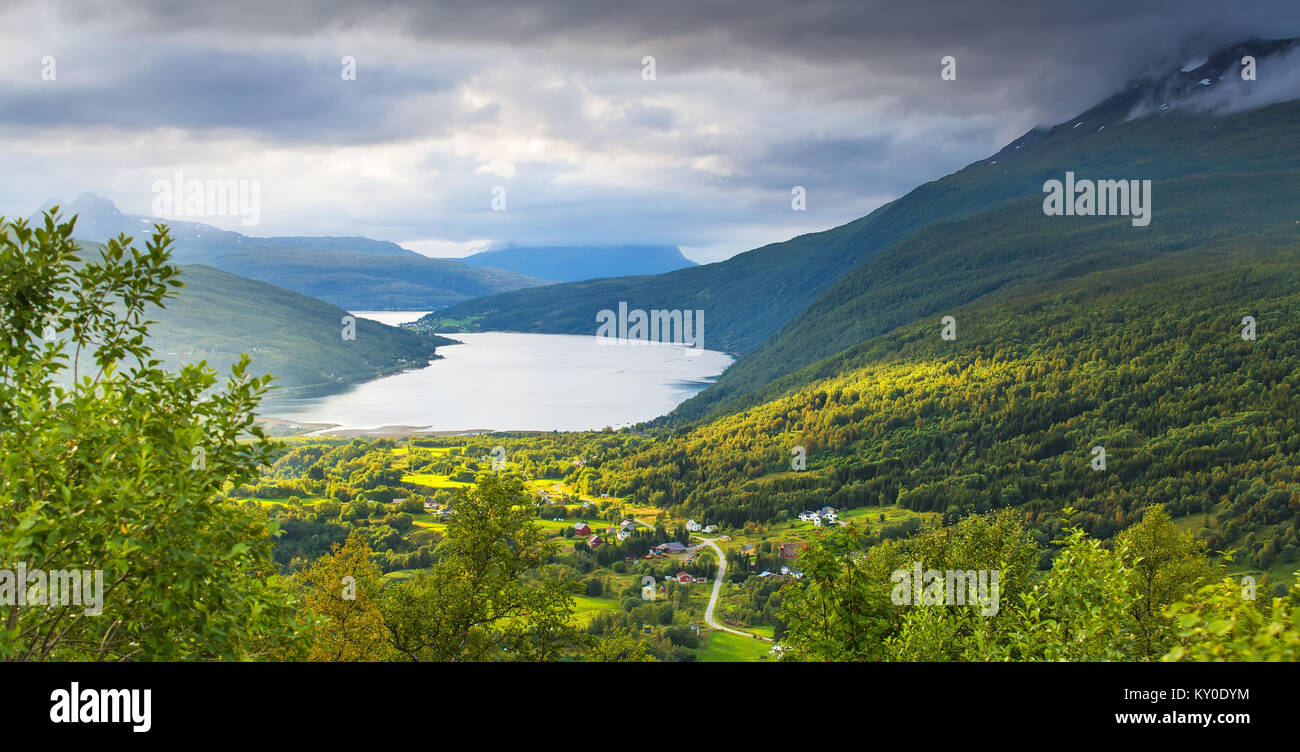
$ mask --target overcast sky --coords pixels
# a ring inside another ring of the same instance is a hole
[[[196,219],[254,235],[367,235],[437,256],[458,256],[493,245],[675,244],[702,263],[854,219],[911,189],[988,155],[1035,125],[1057,123],[1097,102],[1137,75],[1247,37],[1300,37],[1296,1],[1249,3],[1024,0],[1008,2],[792,2],[788,0],[510,3],[481,0],[458,2],[70,2],[17,0],[0,10],[0,214],[26,216],[49,197],[70,200],[86,190],[106,196],[128,213],[150,214],[156,179],[258,179],[261,190],[260,225],[243,228],[237,216]],[[940,58],[957,58],[957,80],[941,81]],[[807,211],[791,210],[792,187],[806,188]],[[356,80],[341,77],[343,56],[356,59]],[[491,209],[495,186],[505,188],[506,211]],[[54,58],[55,80],[42,80],[46,56]],[[645,79],[644,57],[654,56],[654,79]]]

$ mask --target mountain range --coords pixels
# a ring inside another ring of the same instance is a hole
[[[161,221],[169,226],[174,244],[174,259],[181,264],[203,264],[282,287],[350,309],[427,310],[484,295],[548,283],[542,280],[508,270],[471,266],[459,260],[431,258],[392,243],[361,237],[254,237],[200,223],[124,214],[109,200],[87,192],[68,204],[53,199],[42,205],[37,215],[57,205],[64,217],[77,216],[76,237],[82,241],[103,242],[122,233],[139,238]]]
[[[620,245],[615,246],[537,247],[510,247],[477,253],[462,259],[465,263],[477,267],[491,267],[513,271],[542,279],[564,282],[610,277],[653,275],[697,265],[685,257],[676,246],[652,246]]]
[[[355,316],[346,322],[349,312],[337,306],[288,290],[200,264],[181,265],[182,288],[150,312],[149,343],[164,366],[174,370],[186,364],[204,361],[222,376],[246,352],[250,357],[250,375],[273,374],[271,399],[329,393],[351,384],[423,365],[437,357],[437,347],[455,342],[443,337],[412,332]],[[92,257],[99,251],[94,243],[82,247],[82,255]],[[343,335],[349,322],[356,328],[349,338]]]

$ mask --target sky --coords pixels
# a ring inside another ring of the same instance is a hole
[[[452,257],[498,246],[671,244],[701,263],[853,220],[918,186],[985,157],[1035,126],[1060,123],[1135,79],[1243,39],[1300,37],[1300,12],[1294,2],[1015,1],[1006,2],[780,1],[614,3],[607,0],[555,0],[547,3],[246,0],[220,2],[7,0],[0,9],[0,215],[27,216],[50,197],[69,201],[87,190],[109,198],[128,214],[153,214],[156,182],[174,179],[258,181],[258,225],[244,227],[239,216],[183,217],[254,235],[361,235],[395,242],[428,255]],[[955,58],[955,81],[940,76],[944,56]],[[791,206],[794,188],[803,188],[804,210]],[[345,77],[345,58],[355,61],[355,77]]]

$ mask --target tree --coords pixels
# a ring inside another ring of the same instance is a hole
[[[1136,597],[1133,606],[1134,634],[1137,654],[1145,660],[1154,660],[1167,652],[1174,641],[1174,624],[1163,612],[1166,606],[1188,595],[1210,580],[1212,573],[1208,563],[1204,543],[1176,527],[1162,505],[1157,504],[1147,508],[1141,522],[1120,533],[1117,543],[1125,564],[1129,569],[1132,589]]]
[[[1275,661],[1294,662],[1300,660],[1300,584],[1293,586],[1288,597],[1274,597],[1265,609],[1257,607],[1254,601],[1243,597],[1241,585],[1230,578],[1204,586],[1186,600],[1172,604],[1165,613],[1178,624],[1177,642],[1161,660],[1168,661]]]
[[[800,564],[805,572],[802,580],[783,589],[781,618],[788,626],[783,642],[782,660],[881,660],[884,656],[884,642],[897,616],[896,609],[889,600],[888,575],[880,566],[885,550],[896,551],[896,545],[886,544],[873,549],[873,559],[867,559],[862,553],[862,539],[855,530],[838,527],[817,537],[801,554]]]
[[[384,660],[389,652],[378,602],[382,586],[382,574],[379,567],[371,560],[371,551],[360,531],[354,530],[343,544],[335,544],[330,552],[302,571],[299,577],[306,591],[304,604],[311,613],[325,619],[315,632],[307,659],[317,661],[367,661]]]
[[[1007,608],[999,630],[991,639],[977,645],[977,654],[980,660],[1044,660],[1059,661],[1122,660],[1130,655],[1133,595],[1128,572],[1120,556],[1101,546],[1099,541],[1088,538],[1082,530],[1075,528],[1070,530],[1049,572],[1014,604]]]
[[[531,516],[532,501],[520,479],[484,472],[478,476],[476,484],[459,499],[437,552],[438,560],[429,570],[385,589],[380,608],[390,645],[405,659],[423,661],[544,660],[556,657],[562,648],[575,642],[578,636],[572,622],[574,596],[565,582],[536,573],[553,553],[554,547]]]
[[[594,638],[592,646],[585,656],[588,661],[599,662],[654,662],[658,660],[648,650],[644,641],[627,631],[619,629],[604,638]]]
[[[169,263],[171,240],[160,224],[142,252],[124,235],[85,255],[72,239],[75,220],[61,224],[51,211],[40,228],[0,219],[0,396],[0,561],[44,572],[79,570],[102,603],[102,611],[69,604],[37,608],[14,606],[0,585],[0,657],[12,660],[129,660],[237,659],[297,656],[301,624],[294,619],[289,591],[269,560],[274,527],[259,510],[241,508],[219,497],[225,485],[250,483],[271,456],[271,446],[252,418],[270,377],[249,377],[247,356],[234,366],[224,388],[215,389],[216,375],[202,363],[164,372],[148,344],[148,312],[182,288],[179,268]]]

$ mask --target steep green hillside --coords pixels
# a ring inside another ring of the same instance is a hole
[[[1279,172],[1221,175],[1156,182],[1153,186],[1153,220],[1148,227],[1133,227],[1128,217],[1060,217],[1043,215],[1040,198],[1024,199],[976,216],[928,228],[913,238],[881,252],[844,277],[760,349],[734,364],[712,387],[679,407],[675,419],[691,419],[711,412],[740,409],[807,377],[788,378],[802,367],[895,328],[929,316],[937,329],[940,317],[955,307],[1000,291],[1038,283],[1051,284],[1107,268],[1125,266],[1207,242],[1230,239],[1265,229],[1292,230],[1300,214],[1284,197],[1300,188],[1300,171]]]
[[[181,278],[186,286],[152,317],[158,322],[151,328],[155,354],[170,366],[203,360],[223,372],[244,353],[250,354],[254,374],[273,373],[278,394],[319,391],[425,364],[435,355],[435,346],[450,340],[421,335],[357,317],[355,340],[343,340],[343,318],[348,312],[333,305],[287,290],[201,265],[186,265]]]
[[[647,449],[588,469],[633,503],[655,502],[679,514],[715,523],[778,520],[827,504],[841,509],[893,505],[919,512],[940,512],[950,521],[969,513],[1004,507],[1020,508],[1044,545],[1070,523],[1104,539],[1137,520],[1146,505],[1164,503],[1177,520],[1218,550],[1238,549],[1238,565],[1283,575],[1296,569],[1300,499],[1300,269],[1295,250],[1300,231],[1292,224],[1199,243],[1195,248],[1156,254],[1150,260],[1007,291],[951,310],[959,325],[956,341],[942,340],[938,320],[918,320],[804,370],[799,385],[737,413],[660,437]],[[790,450],[798,445],[807,451],[807,470],[792,472]],[[1257,341],[1243,341],[1241,320],[1249,314],[1258,321]],[[1091,468],[1094,446],[1105,448],[1106,469]]]

